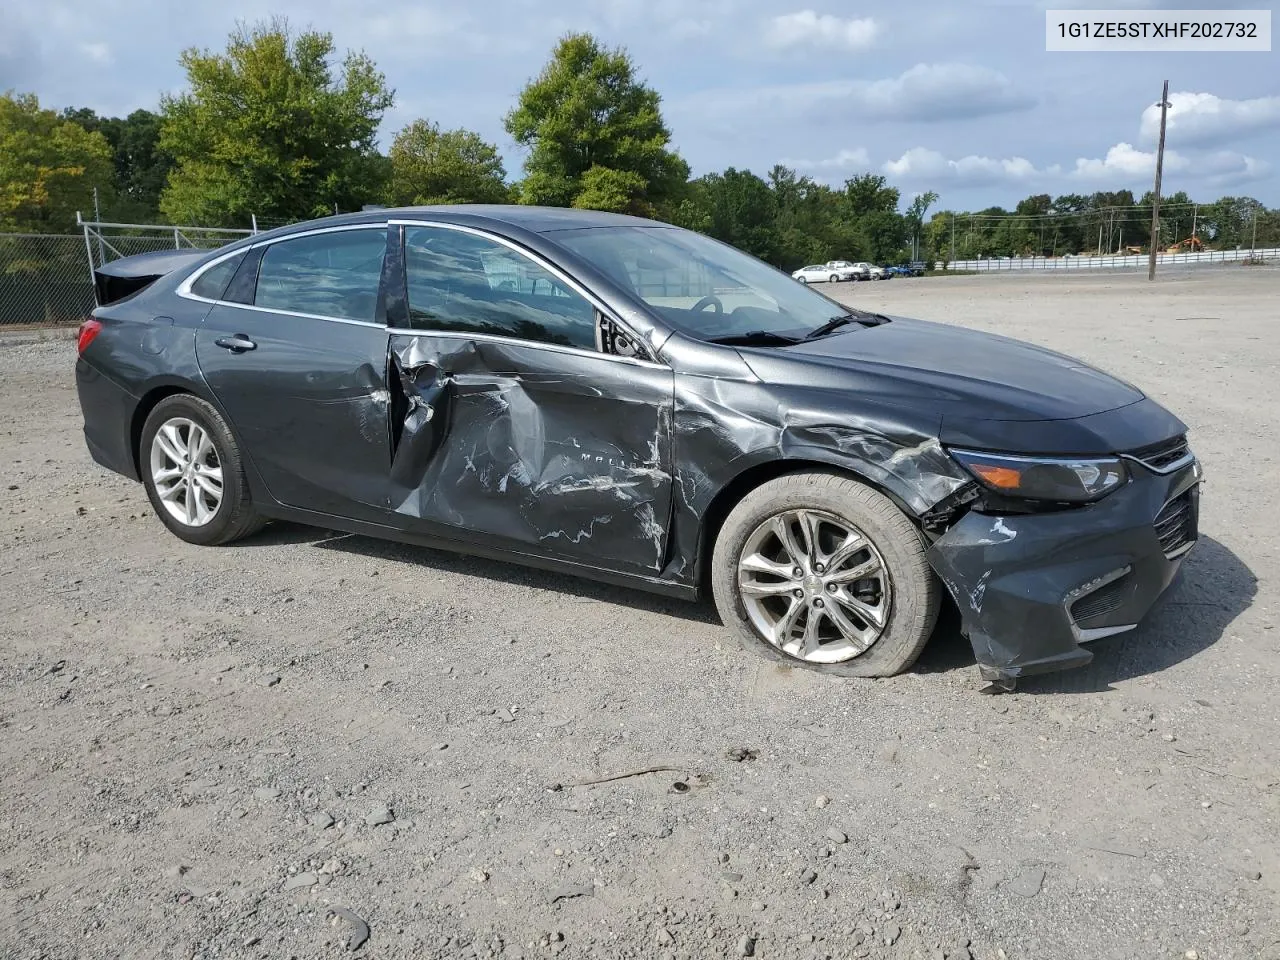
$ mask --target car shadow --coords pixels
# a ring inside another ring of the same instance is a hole
[[[1091,643],[1088,648],[1095,657],[1086,667],[1020,679],[1017,690],[1028,693],[1089,693],[1109,690],[1117,682],[1157,673],[1200,653],[1219,640],[1232,622],[1252,604],[1257,592],[1257,580],[1249,567],[1221,542],[1203,535],[1194,550],[1189,554],[1176,581],[1136,630]],[[917,663],[916,671],[930,673],[975,666],[971,645],[960,635],[960,616],[953,603],[945,606],[933,636]]]
[[[617,586],[571,575],[542,570],[517,563],[494,560],[422,546],[284,522],[274,522],[259,533],[236,544],[244,547],[297,544],[307,544],[320,549],[335,550],[390,562],[411,564],[436,571],[461,574],[569,595],[580,599],[620,605],[720,627],[722,623],[709,600],[694,603],[647,592],[636,588]]]
[[[1228,547],[1210,537],[1201,537],[1175,582],[1136,630],[1089,644],[1095,658],[1083,668],[1021,679],[1017,690],[1029,693],[1081,693],[1107,691],[1113,683],[1158,672],[1193,656],[1218,641],[1230,624],[1251,605],[1258,589],[1255,575]],[[299,544],[509,583],[670,616],[723,629],[720,619],[711,601],[691,602],[517,564],[285,522],[276,522],[236,546]],[[944,604],[935,631],[913,669],[915,673],[939,673],[976,666],[972,648],[960,632],[960,614],[949,598]]]

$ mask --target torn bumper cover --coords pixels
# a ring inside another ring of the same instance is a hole
[[[1082,644],[1134,628],[1174,579],[1182,560],[1198,538],[1200,466],[1195,461],[1173,474],[1160,475],[1139,469],[1127,485],[1095,504],[1059,512],[1000,516],[972,511],[933,543],[927,556],[959,607],[963,630],[971,642],[983,678],[998,681],[1085,665],[1093,656]]]

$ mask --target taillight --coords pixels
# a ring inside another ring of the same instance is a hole
[[[82,353],[96,337],[101,330],[103,325],[100,321],[94,318],[89,318],[84,321],[79,328],[77,348],[79,353]]]

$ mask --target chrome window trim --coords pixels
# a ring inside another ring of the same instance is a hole
[[[622,327],[624,331],[647,350],[653,352],[651,347],[641,338],[596,294],[549,259],[520,245],[514,241],[490,231],[466,225],[423,219],[396,218],[389,221],[388,226],[427,227],[458,231],[485,239],[507,248],[553,275],[589,303],[597,313]],[[562,351],[592,356],[602,356],[621,361],[669,370],[667,364],[638,358],[623,357],[605,352],[600,341],[600,325],[598,319],[595,324],[596,350],[590,350],[517,338],[486,334],[475,334],[463,331],[394,328],[396,333],[464,337],[500,342],[556,348]],[[406,284],[408,270],[406,263]]]
[[[237,306],[245,306],[266,312],[274,312],[294,316],[331,320],[352,323],[368,323],[376,327],[382,324],[280,310],[273,308],[265,308],[202,297],[191,293],[191,286],[208,270],[219,263],[233,256],[259,248],[310,236],[337,232],[366,229],[379,229],[385,232],[388,228],[388,222],[352,224],[311,229],[248,244],[217,258],[203,265],[180,284],[176,291],[178,295],[187,299],[210,304],[224,303]]]
[[[621,326],[639,343],[644,343],[601,299],[555,264],[509,240],[491,232],[464,225],[417,219],[395,219],[389,221],[318,228],[252,243],[218,257],[202,266],[179,286],[177,294],[189,300],[263,313],[383,329],[389,334],[459,338],[530,347],[665,370],[671,369],[668,365],[657,361],[606,353],[601,349],[590,349],[466,331],[390,327],[373,321],[365,321],[271,308],[225,300],[215,300],[192,294],[189,289],[204,272],[225,260],[253,249],[308,236],[358,229],[379,229],[385,231],[394,226],[424,226],[455,230],[493,241],[532,261],[559,279],[581,296],[597,311]]]
[[[482,341],[570,354],[670,371],[670,366],[659,362],[607,353],[601,351],[566,345],[541,342],[512,337],[466,331],[387,327],[388,334],[429,338],[444,338]]]

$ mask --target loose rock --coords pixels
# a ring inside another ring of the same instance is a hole
[[[310,818],[311,825],[320,829],[326,829],[334,824],[334,818],[328,813],[324,811],[319,811]]]
[[[825,795],[819,795],[815,801],[815,806],[821,809],[826,808],[830,803],[830,798]]]
[[[286,879],[282,888],[285,891],[289,891],[314,886],[318,881],[317,873],[309,872],[304,873],[300,873]]]
[[[811,868],[806,868],[801,874],[800,878],[802,883],[807,885],[815,882],[817,878],[817,872]]]
[[[273,687],[281,682],[281,677],[277,675],[270,675],[263,678],[259,681],[261,686],[268,687]]]
[[[755,939],[749,936],[745,935],[740,938],[737,947],[737,955],[740,957],[750,957],[754,956],[755,950]]]
[[[393,811],[387,807],[379,807],[374,809],[365,817],[365,824],[372,826],[384,825],[393,822],[395,818]]]
[[[276,799],[281,796],[281,791],[275,788],[263,787],[255,789],[254,794],[255,798],[261,801],[268,801]]]
[[[1005,884],[1005,888],[1014,894],[1026,898],[1035,897],[1040,891],[1045,875],[1044,868],[1032,868],[1023,872]]]
[[[826,836],[833,842],[837,844],[845,844],[848,840],[847,834],[835,828],[832,828],[827,831]]]

